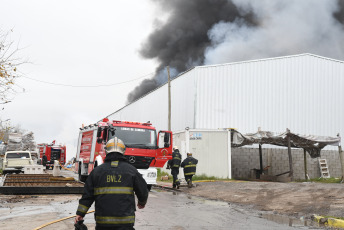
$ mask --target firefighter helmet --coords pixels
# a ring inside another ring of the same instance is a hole
[[[123,142],[123,141],[116,137],[115,137],[111,139],[106,143],[105,150],[107,155],[108,154],[112,152],[117,152],[123,155],[124,155],[126,148],[124,143]]]
[[[187,156],[192,156],[192,153],[187,153]]]
[[[179,147],[175,146],[174,145],[173,150],[178,150],[178,148]]]

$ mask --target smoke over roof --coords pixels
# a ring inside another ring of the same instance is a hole
[[[154,0],[163,12],[169,15],[166,21],[160,24],[149,36],[141,48],[140,53],[144,58],[157,60],[159,65],[153,78],[145,80],[128,95],[128,104],[166,82],[167,78],[166,66],[170,66],[172,79],[178,74],[196,65],[211,64],[217,64],[229,62],[296,54],[307,52],[338,59],[344,59],[344,1],[301,0],[277,0],[273,1],[265,0],[256,1],[252,0],[159,0]]]

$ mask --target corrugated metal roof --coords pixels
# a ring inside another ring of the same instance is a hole
[[[306,56],[310,56],[318,58],[336,62],[344,63],[344,61],[333,59],[326,57],[321,56],[309,53],[302,53],[304,54],[299,54],[293,55],[283,56],[268,58],[257,59],[249,60],[244,61],[227,63],[210,65],[198,66],[196,67],[199,68],[218,67],[218,66],[231,65],[244,64],[248,63],[257,62],[267,61],[283,59],[299,57]]]

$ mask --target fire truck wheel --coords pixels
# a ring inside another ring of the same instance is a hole
[[[79,166],[78,175],[79,181],[84,182],[86,182],[87,176],[83,175],[81,175],[81,169]],[[80,163],[79,165],[81,165]]]
[[[148,191],[151,191],[152,185],[150,184],[148,185],[147,186]]]
[[[79,181],[84,182],[86,182],[87,176],[81,175],[79,173]]]

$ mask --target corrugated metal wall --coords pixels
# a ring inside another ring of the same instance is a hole
[[[344,134],[344,62],[333,60],[308,54],[220,65],[197,67],[181,75],[171,82],[172,102],[172,131],[183,130],[187,127],[212,129],[221,128],[236,128],[243,133],[255,132],[259,126],[264,130],[283,132],[287,128],[296,133],[334,136],[338,133]],[[167,98],[167,84],[109,116],[110,119],[132,120],[145,122],[150,120],[157,129],[167,129],[167,115],[168,111]]]
[[[144,122],[150,121],[157,130],[168,130],[168,92],[167,83],[147,95],[115,112],[109,116],[109,119],[113,119]],[[195,86],[194,88],[196,78],[194,77],[193,70],[185,73],[182,77],[177,78],[171,81],[171,92],[172,98],[171,100],[172,106],[171,122],[172,130],[183,130],[187,127],[194,127],[195,90]]]
[[[325,135],[334,136],[338,133],[344,134],[344,63],[310,55],[301,55],[290,57],[214,66],[197,67],[197,88],[198,96],[196,124],[196,128],[229,128],[237,128],[241,133],[255,132],[259,126],[264,130],[283,132],[287,128],[294,132],[305,134]]]

